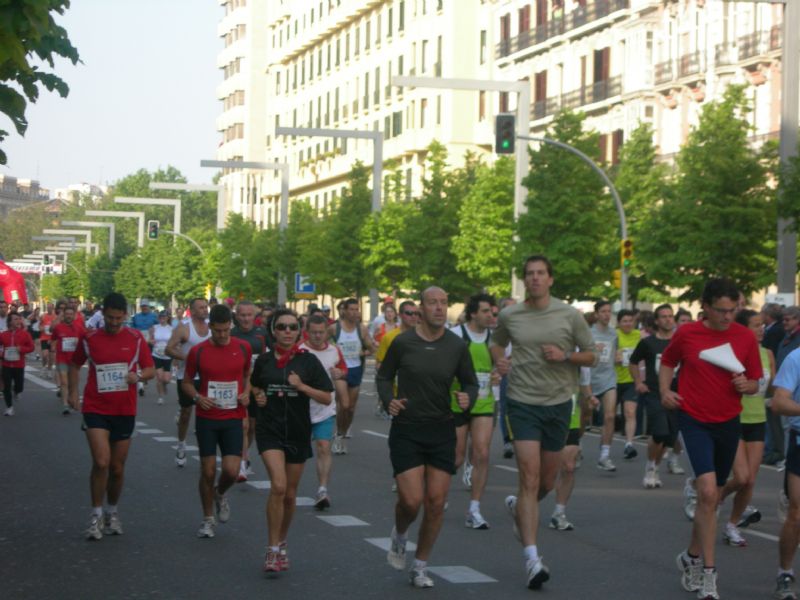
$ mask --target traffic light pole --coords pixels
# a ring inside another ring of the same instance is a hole
[[[114,197],[114,203],[121,204],[149,205],[164,206],[172,206],[174,210],[174,216],[173,221],[174,225],[174,229],[177,233],[181,231],[181,199],[175,199],[147,198],[131,197]]]
[[[115,224],[111,222],[81,221],[61,221],[61,225],[83,227],[98,228],[103,227],[109,229],[108,259],[113,259],[113,256],[115,248]]]
[[[553,145],[568,151],[576,155],[589,165],[602,179],[608,188],[614,200],[620,221],[620,228],[621,240],[628,239],[626,219],[622,202],[617,190],[603,169],[598,166],[590,157],[576,148],[565,143],[545,137],[524,135],[518,135],[517,138],[522,140],[538,142]],[[628,304],[628,269],[621,263],[621,304],[623,308],[627,308]],[[527,143],[523,146],[527,149]]]
[[[135,218],[138,218],[138,235],[137,244],[139,248],[143,248],[144,244],[144,229],[145,213],[137,211],[117,211],[95,210],[90,210],[85,213],[86,216],[99,217]]]

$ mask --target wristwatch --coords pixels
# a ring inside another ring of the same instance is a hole
[[[196,404],[200,398],[200,396],[199,394],[195,394],[193,398],[193,402]]]
[[[572,352],[570,351],[564,351],[564,362],[568,362],[572,354]]]

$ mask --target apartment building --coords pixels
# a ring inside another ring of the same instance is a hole
[[[35,203],[49,200],[50,193],[48,189],[40,187],[40,183],[36,180],[26,179],[20,179],[12,176],[0,174],[0,217],[6,217],[9,211]]]

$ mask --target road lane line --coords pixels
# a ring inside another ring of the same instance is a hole
[[[382,550],[388,552],[390,548],[391,544],[391,538],[387,537],[381,538],[363,538],[366,542],[377,547]],[[414,552],[416,549],[416,544],[410,541],[408,541],[406,545],[406,553]]]
[[[170,442],[174,443],[178,441],[177,437],[171,436],[154,436],[152,439],[158,442]]]
[[[496,468],[512,472],[518,472],[518,470],[516,467],[512,467],[504,465],[492,465]]]
[[[362,430],[363,433],[374,436],[386,439],[388,439],[389,435],[381,433],[370,430]]]
[[[368,523],[350,515],[341,515],[319,516],[318,514],[317,518],[333,526],[338,527],[361,526],[369,526],[369,523]]]
[[[152,428],[144,428],[142,429],[137,429],[138,432],[142,434],[159,434],[164,433],[163,431],[158,429]]]
[[[262,490],[271,488],[271,482],[267,480],[266,481],[262,480],[248,480],[246,483],[253,488]]]
[[[497,583],[497,580],[471,568],[466,566],[442,566],[440,567],[428,567],[428,570],[438,576],[450,583],[458,584],[477,583]]]
[[[31,374],[26,371],[25,374],[25,379],[26,379],[44,388],[49,391],[58,391],[59,388],[51,382]]]

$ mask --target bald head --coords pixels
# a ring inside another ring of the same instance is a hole
[[[444,295],[446,299],[447,295],[446,292],[441,288],[437,286],[430,286],[422,291],[420,295],[420,302],[425,303],[427,296],[431,294]]]
[[[430,329],[435,330],[443,328],[446,323],[447,315],[448,299],[447,294],[441,287],[432,286],[424,289],[420,296],[421,302],[420,302],[422,322]]]

